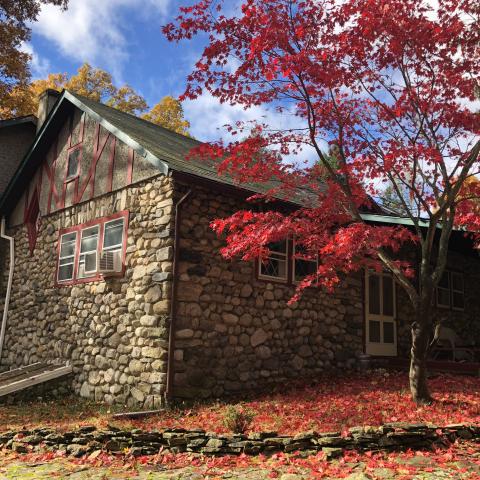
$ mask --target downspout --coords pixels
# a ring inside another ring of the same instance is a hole
[[[178,279],[178,269],[180,237],[181,211],[182,205],[193,192],[190,188],[187,193],[178,201],[175,207],[174,247],[172,271],[172,287],[170,313],[169,339],[168,348],[167,377],[167,382],[165,396],[168,404],[173,399],[174,369],[175,330],[176,323],[177,301]]]
[[[0,231],[0,237],[8,241],[9,241],[10,246],[9,250],[10,254],[9,269],[9,273],[4,307],[3,312],[2,322],[0,332],[0,361],[1,361],[6,330],[7,320],[11,291],[12,284],[13,280],[14,266],[15,257],[14,250],[14,238],[6,235],[5,232],[5,226],[6,224],[5,217],[2,217]]]

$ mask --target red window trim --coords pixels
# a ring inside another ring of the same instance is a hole
[[[98,253],[103,245],[105,223],[121,218],[124,218],[124,223],[122,253],[122,271],[111,275],[113,277],[123,277],[125,273],[125,265],[126,253],[127,237],[129,221],[129,210],[124,210],[108,216],[102,217],[71,227],[60,230],[57,243],[57,255],[56,268],[54,274],[54,282],[56,287],[72,286],[71,285],[101,281],[104,275],[100,274],[85,278],[77,278],[78,274],[80,251],[81,231],[92,226],[99,225]],[[73,279],[62,281],[58,281],[58,274],[60,255],[61,240],[62,236],[73,232],[77,232],[74,263]]]
[[[300,283],[293,278],[295,257],[294,256],[294,240],[290,237],[287,241],[286,257],[287,265],[287,278],[286,280],[279,278],[277,279],[273,277],[265,277],[260,274],[260,271],[262,259],[258,257],[255,261],[255,279],[262,282],[273,283],[281,285],[297,287],[296,286]],[[319,287],[318,279],[316,283],[317,284],[313,284],[309,287]]]

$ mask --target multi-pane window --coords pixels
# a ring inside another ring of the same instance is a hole
[[[268,248],[270,252],[268,256],[260,260],[260,267],[259,276],[262,278],[275,279],[278,281],[282,281],[286,282],[288,278],[288,258],[287,241],[283,241],[270,244]]]
[[[99,259],[102,252],[119,252],[120,257],[125,251],[126,245],[126,224],[129,212],[122,212],[111,218],[104,218],[71,228],[67,232],[61,233],[60,240],[57,279],[58,283],[81,281],[89,281],[100,277],[99,264]]]
[[[58,269],[58,274],[57,278],[59,282],[66,281],[73,279],[74,274],[75,256],[76,247],[77,239],[77,232],[71,232],[61,236],[60,245]]]
[[[307,255],[304,247],[300,244],[294,240],[293,245],[293,281],[298,282],[302,281],[307,276],[316,274],[318,269],[318,256],[313,259]]]
[[[315,275],[318,268],[318,256],[313,258],[308,254],[302,245],[294,241],[286,241],[272,243],[268,245],[269,251],[268,256],[264,257],[259,260],[259,266],[258,275],[260,279],[264,279],[276,281],[284,283],[298,283],[309,275]]]
[[[463,274],[457,272],[445,271],[437,287],[437,306],[444,308],[451,308],[455,310],[463,310],[465,301],[464,282]]]
[[[123,239],[124,221],[123,217],[119,219],[110,221],[105,223],[104,239],[103,244],[103,251],[117,251],[122,249]]]
[[[78,278],[84,278],[95,275],[97,268],[97,256],[99,236],[99,225],[81,230],[81,240],[78,273]]]
[[[465,297],[464,288],[464,279],[462,274],[454,272],[451,272],[452,297],[452,309],[464,310],[464,295]]]

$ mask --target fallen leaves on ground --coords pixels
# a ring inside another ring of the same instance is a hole
[[[351,426],[378,425],[388,422],[426,422],[441,425],[464,422],[480,423],[480,380],[475,377],[442,374],[430,379],[430,387],[435,400],[432,405],[419,407],[412,402],[408,388],[408,376],[402,372],[389,372],[381,370],[363,374],[353,374],[342,377],[328,376],[313,382],[293,383],[276,389],[269,393],[241,401],[230,401],[256,413],[250,428],[253,431],[276,431],[282,434],[294,434],[302,431],[315,430],[321,432],[343,430]],[[113,423],[117,426],[147,429],[182,428],[200,428],[218,433],[228,432],[223,422],[228,403],[216,401],[172,410],[141,420],[113,420],[110,409],[105,406],[71,397],[57,401],[5,406],[0,407],[0,424],[3,429],[42,426],[56,427],[62,430],[86,424],[93,424],[101,428]]]

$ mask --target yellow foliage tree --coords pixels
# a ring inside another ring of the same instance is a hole
[[[142,118],[148,121],[159,125],[183,135],[190,136],[188,130],[190,127],[189,121],[184,118],[183,108],[180,101],[170,96],[165,96],[162,100],[155,105],[151,110],[143,115]]]
[[[17,116],[36,114],[38,109],[38,97],[45,89],[53,89],[59,91],[65,89],[94,100],[102,102],[110,106],[133,115],[140,115],[148,109],[148,105],[143,97],[134,91],[132,87],[128,85],[116,87],[110,74],[102,69],[91,67],[88,63],[84,63],[78,70],[76,75],[70,77],[65,73],[50,73],[46,79],[36,80],[25,86],[20,86],[14,89],[7,98],[0,106],[0,118],[11,118]],[[143,114],[142,118],[183,135],[190,136],[188,131],[190,124],[184,117],[183,109],[180,101],[170,96],[166,96],[147,112]]]
[[[46,89],[53,89],[59,91],[66,89],[97,101],[101,101],[113,107],[126,112],[137,115],[147,110],[148,106],[144,98],[138,94],[128,85],[116,87],[110,74],[102,69],[91,67],[88,63],[84,63],[78,70],[76,75],[69,78],[66,73],[50,73],[46,79],[35,80],[26,86],[21,86],[13,90],[7,101],[0,108],[0,118],[6,118],[32,114],[36,114],[38,107],[38,96]]]

